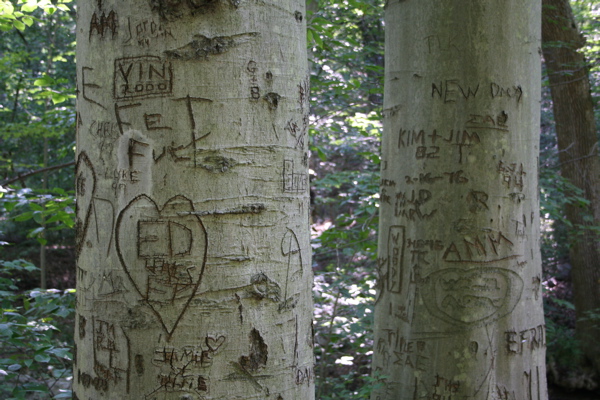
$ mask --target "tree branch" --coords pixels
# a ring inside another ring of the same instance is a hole
[[[48,167],[37,170],[31,171],[25,174],[20,174],[15,177],[2,182],[1,186],[5,186],[18,181],[25,178],[41,173],[57,169],[59,169],[75,165],[75,161],[67,163]]]

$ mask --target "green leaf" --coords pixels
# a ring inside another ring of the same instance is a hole
[[[21,7],[21,11],[28,13],[30,13],[34,11],[38,8],[38,5],[35,3],[27,3]]]
[[[22,31],[24,31],[25,27],[25,24],[18,20],[14,20],[13,23],[14,27],[19,30]]]
[[[29,205],[30,208],[34,211],[43,211],[44,209],[44,207],[34,202],[30,202]]]
[[[327,157],[324,151],[319,147],[316,148],[318,157],[322,160],[320,161],[326,161],[327,159]]]
[[[47,393],[50,391],[49,390],[47,386],[42,384],[36,383],[30,382],[32,383],[27,383],[23,385],[25,389],[29,392]]]
[[[13,364],[7,367],[9,368],[6,368],[10,371],[17,371],[21,369],[22,367],[22,365],[18,364]]]
[[[53,348],[55,349],[51,349],[47,352],[55,355],[60,358],[63,358],[68,360],[72,360],[72,355],[69,348]]]
[[[15,207],[18,203],[16,202],[6,202],[4,203],[5,209],[9,212],[11,212]]]
[[[60,93],[53,93],[52,96],[52,100],[53,104],[58,104],[68,100],[68,96],[66,96]]]
[[[6,18],[10,16],[14,13],[14,6],[8,1],[2,1],[4,2],[0,3],[4,9],[3,11],[3,15],[2,16]]]
[[[317,33],[313,35],[313,38],[318,46],[318,47],[322,49],[323,47],[323,41],[321,37],[318,33]]]
[[[43,215],[41,211],[34,211],[33,214],[33,218],[35,222],[39,224],[44,224]]]
[[[314,39],[313,38],[313,30],[311,29],[307,29],[307,41],[309,45],[309,47],[312,43]]]
[[[34,357],[35,361],[45,363],[50,361],[50,356],[47,354],[44,353],[40,354],[36,354]]]
[[[47,86],[54,85],[56,82],[53,78],[47,75],[45,75],[41,78],[39,78],[34,81],[34,84],[40,86]]]
[[[11,324],[0,324],[0,335],[8,338],[12,336],[13,332],[13,331],[11,328]]]
[[[15,217],[14,220],[18,222],[26,221],[32,218],[33,216],[33,212],[31,211],[27,212],[26,212]]]
[[[30,233],[26,236],[32,238],[37,236],[41,234],[41,233],[45,231],[45,227],[41,226],[43,227],[39,227],[29,232]]]

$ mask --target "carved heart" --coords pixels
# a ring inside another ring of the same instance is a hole
[[[168,200],[161,210],[147,195],[141,195],[129,203],[118,215],[116,233],[116,246],[118,255],[125,272],[138,293],[154,312],[170,338],[194,296],[201,282],[206,262],[207,236],[202,223],[198,216],[189,213],[194,211],[192,201],[182,196],[176,196]]]
[[[212,337],[208,336],[206,338],[206,343],[209,348],[212,352],[216,352],[221,346],[225,341],[227,339],[223,336],[220,336],[216,339]]]
[[[428,293],[422,297],[426,307],[431,314],[447,322],[458,325],[468,326],[485,325],[510,313],[515,307],[519,301],[523,290],[523,282],[519,275],[512,271],[504,269],[489,267],[464,270],[458,269],[444,269],[431,274],[426,280],[422,293]]]

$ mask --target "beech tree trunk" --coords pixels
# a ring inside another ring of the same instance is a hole
[[[373,392],[372,400],[427,399],[473,399],[542,400],[547,398],[545,366],[545,331],[542,300],[537,171],[539,144],[540,62],[540,4],[519,0],[389,1],[386,6],[385,22],[386,32],[384,131],[382,154],[378,297],[375,312],[374,371],[386,377],[383,387]]]
[[[542,25],[543,39],[543,52],[549,78],[557,137],[561,174],[584,192],[582,196],[590,202],[589,211],[577,205],[568,205],[566,211],[567,218],[581,233],[577,235],[571,235],[570,247],[571,273],[577,319],[576,334],[581,343],[584,356],[600,375],[600,323],[589,319],[591,311],[600,312],[600,237],[586,227],[600,225],[600,161],[598,149],[598,140],[589,80],[589,70],[584,55],[578,50],[585,45],[585,40],[578,30],[569,2],[565,0],[544,0]],[[592,218],[586,220],[586,214]]]
[[[78,267],[74,397],[80,399],[269,399],[313,399],[312,310],[312,278],[308,223],[309,209],[307,161],[308,87],[305,34],[304,0],[97,0],[78,3],[77,53],[78,71],[77,169]]]

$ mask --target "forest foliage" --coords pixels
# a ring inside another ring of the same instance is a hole
[[[74,166],[76,121],[75,102],[75,9],[70,0],[0,0],[0,200],[0,298],[3,312],[0,323],[0,398],[66,398],[70,398],[69,388],[73,342],[74,296]],[[370,358],[373,350],[372,321],[375,281],[379,191],[379,151],[383,97],[383,0],[309,0],[308,34],[311,69],[311,190],[315,313],[314,317],[317,385],[317,399],[367,399],[373,386],[380,383],[381,377],[371,377]],[[581,227],[571,225],[564,215],[565,204],[578,204],[584,213],[588,205],[578,189],[561,177],[548,83],[544,78],[541,116],[540,165],[540,190],[545,302],[549,370],[558,376],[575,372],[572,385],[586,386],[577,380],[586,374],[580,363],[581,350],[574,336],[574,313],[569,282],[568,235],[576,235]],[[597,121],[600,121],[600,1],[571,0],[580,29],[587,40],[586,51]],[[50,289],[40,290],[39,246],[48,250]]]

